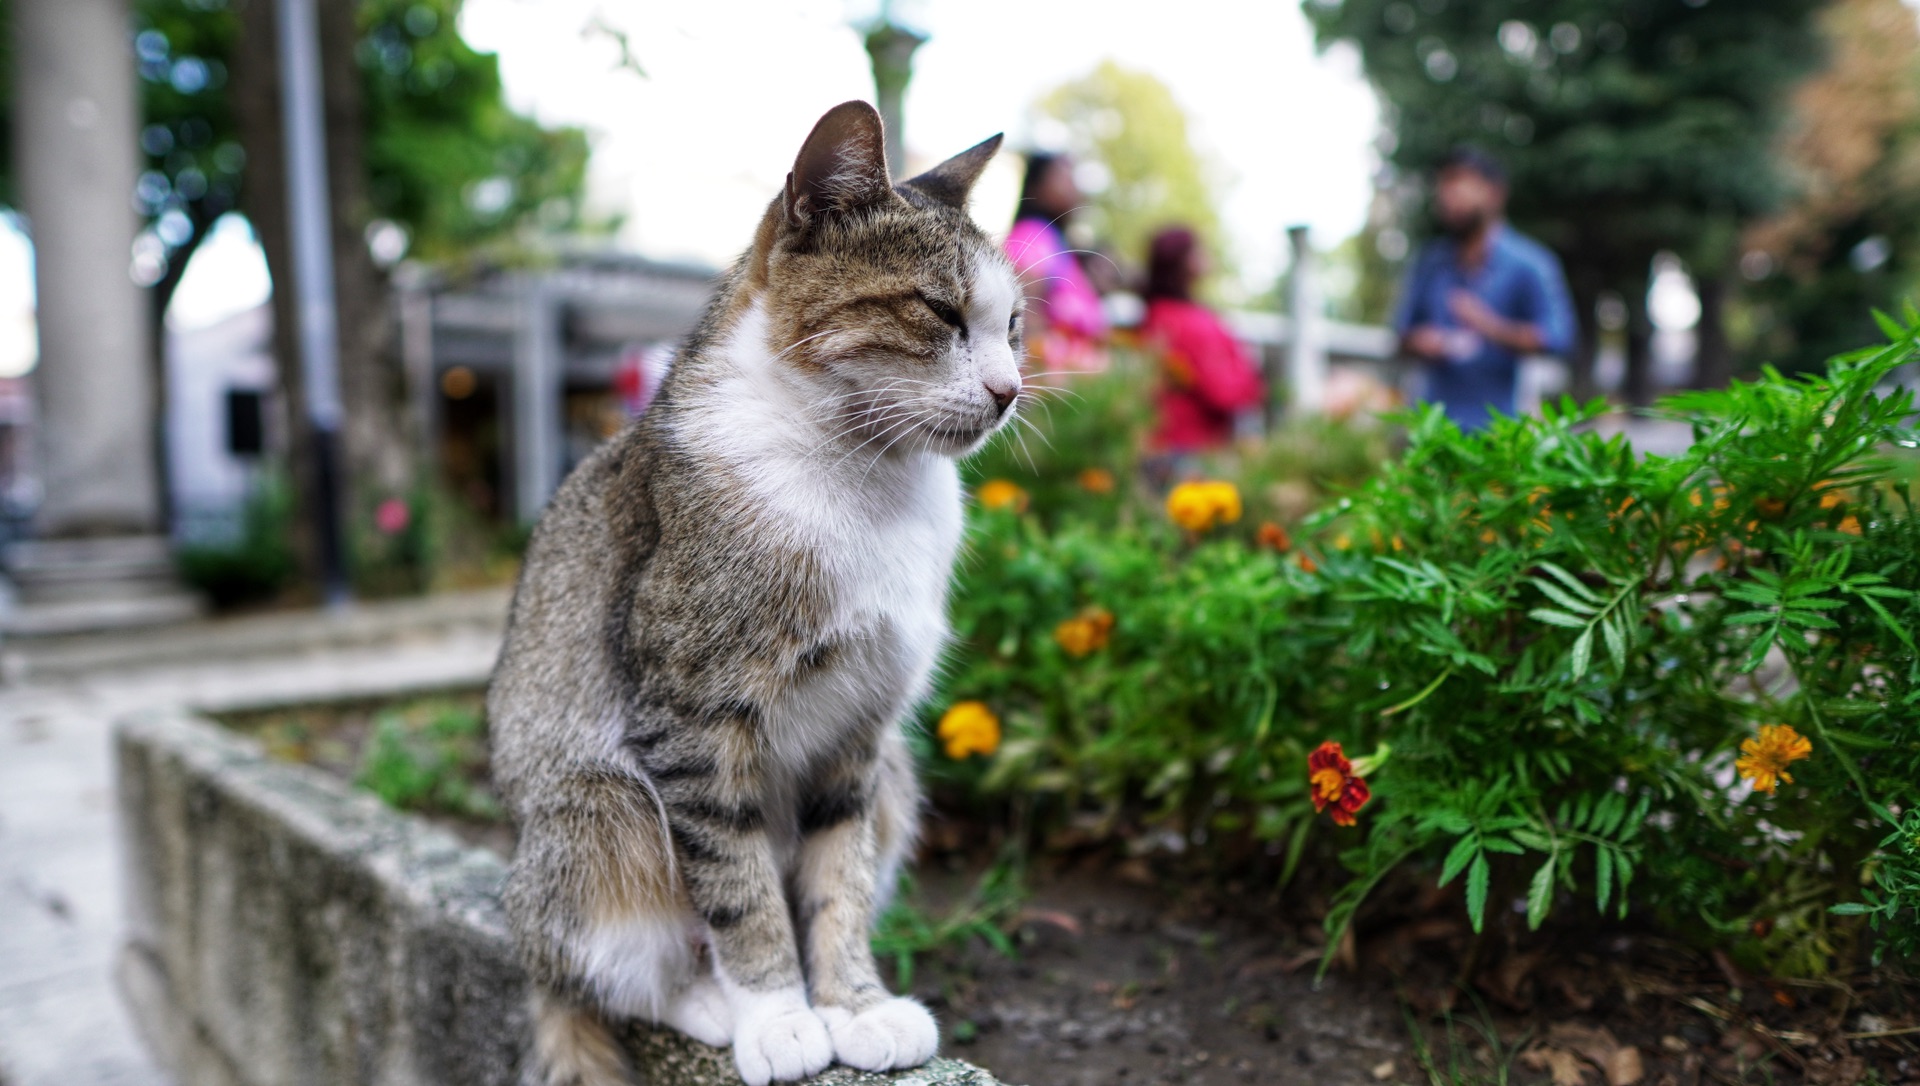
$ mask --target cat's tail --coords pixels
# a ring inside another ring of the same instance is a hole
[[[604,1021],[589,1008],[537,989],[533,997],[534,1039],[534,1058],[522,1080],[522,1086],[631,1086],[634,1081],[621,1047]]]

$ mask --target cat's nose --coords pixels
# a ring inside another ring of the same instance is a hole
[[[993,400],[999,413],[1003,415],[1019,395],[1020,385],[1017,379],[1010,384],[1000,384],[993,382],[983,382],[985,388]]]

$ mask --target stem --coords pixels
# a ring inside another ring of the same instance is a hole
[[[1456,666],[1450,665],[1421,690],[1410,698],[1380,712],[1383,717],[1394,715],[1417,706],[1437,690],[1454,672]]]

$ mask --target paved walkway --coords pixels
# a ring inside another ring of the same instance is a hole
[[[484,680],[497,649],[506,596],[486,593],[312,616],[284,616],[210,623],[58,646],[9,646],[9,674],[23,677],[0,688],[0,1082],[7,1086],[164,1086],[169,1080],[150,1062],[119,999],[112,976],[121,930],[121,873],[116,838],[110,740],[112,721],[126,712],[166,703],[216,709],[473,684]]]

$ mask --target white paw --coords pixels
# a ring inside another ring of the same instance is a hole
[[[733,1036],[733,1047],[737,1070],[748,1086],[764,1086],[771,1081],[789,1081],[807,1078],[825,1069],[833,1061],[834,1049],[823,1021],[806,1003],[804,995],[786,995],[756,999],[738,1015]]]
[[[727,1047],[734,1039],[734,1021],[732,1012],[719,985],[709,977],[701,977],[674,994],[659,1021],[698,1041],[716,1047]]]
[[[904,997],[895,997],[857,1014],[838,1008],[823,1008],[819,1012],[831,1035],[835,1060],[859,1070],[879,1072],[920,1066],[936,1055],[939,1038],[937,1026],[931,1014],[917,1001]]]

